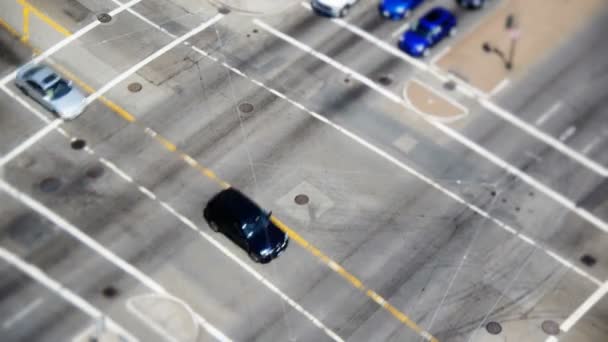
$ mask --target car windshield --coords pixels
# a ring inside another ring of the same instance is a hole
[[[254,235],[261,231],[268,226],[269,222],[267,215],[260,215],[251,220],[245,222],[242,227],[244,234],[246,238],[250,238]]]
[[[421,23],[416,23],[412,28],[412,30],[422,37],[428,38],[432,36],[432,32],[429,28],[424,25],[419,24]]]
[[[46,90],[46,94],[51,100],[55,100],[60,98],[65,95],[71,90],[71,86],[64,80],[58,80],[54,85],[50,87]]]

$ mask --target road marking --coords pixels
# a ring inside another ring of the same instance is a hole
[[[430,60],[430,64],[434,66],[436,62],[444,56],[451,50],[451,46],[446,46],[444,49],[437,54]]]
[[[159,294],[176,298],[180,298],[169,293],[165,288],[150,277],[129,263],[119,257],[114,253],[84,233],[62,217],[28,195],[16,189],[0,178],[0,189],[8,194],[42,216],[48,219],[64,231],[79,241],[128,274],[132,276],[144,285],[149,289]],[[198,323],[215,338],[220,341],[231,341],[228,337],[197,313],[195,315]]]
[[[550,197],[563,206],[569,209],[577,215],[597,228],[608,233],[608,223],[599,218],[583,208],[579,208],[574,202],[517,168],[506,162],[496,155],[461,134],[453,129],[436,120],[432,120],[392,92],[384,88],[380,87],[374,82],[365,76],[343,65],[338,62],[272,27],[258,19],[252,21],[258,26],[277,37],[306,52],[354,78],[394,102],[402,105],[411,110],[437,129],[501,168],[520,179],[544,194]],[[494,104],[486,100],[481,101],[485,103]]]
[[[50,119],[48,115],[44,115],[38,110],[32,106],[26,101],[22,98],[18,96],[12,91],[5,86],[1,84],[0,85],[0,89],[2,89],[7,95],[15,100],[35,115],[40,119],[47,124],[51,124],[52,120]]]
[[[442,82],[450,79],[458,84],[456,90],[467,96],[471,97],[478,101],[481,105],[492,113],[515,126],[521,129],[528,134],[545,143],[584,166],[604,177],[608,177],[608,168],[595,161],[571,148],[553,137],[543,132],[534,126],[520,119],[515,115],[498,106],[487,98],[487,94],[475,88],[461,79],[452,77],[447,73],[436,67],[432,67],[419,60],[415,59],[363,30],[340,19],[331,19],[331,21],[361,37],[388,53],[409,63],[423,71],[428,72]]]
[[[601,142],[601,138],[597,136],[592,140],[592,141],[583,148],[582,153],[587,154],[588,154]]]
[[[79,38],[102,23],[97,20],[95,20],[78,31],[72,34],[70,31],[64,28],[25,0],[17,0],[18,3],[27,8],[34,14],[39,17],[55,30],[67,37],[54,45],[37,56],[28,63],[35,64],[39,63],[52,55],[75,40]],[[112,17],[140,2],[142,0],[133,0],[127,3],[121,5],[115,9],[109,12]],[[0,80],[0,85],[4,86],[9,82],[15,79],[18,69],[17,69]]]
[[[601,286],[589,297],[560,325],[560,329],[565,332],[568,332],[587,312],[591,310],[593,306],[603,298],[608,292],[608,281],[607,281]]]
[[[410,22],[408,21],[406,22],[391,33],[390,37],[393,38],[397,38],[395,37],[399,36],[410,27]]]
[[[154,331],[160,335],[163,336],[165,340],[172,342],[181,342],[176,338],[169,334],[166,329],[156,322],[152,320],[146,315],[138,309],[133,305],[133,298],[129,298],[126,302],[126,306],[128,311],[130,312],[142,321],[146,325]],[[194,323],[198,328],[198,323],[197,325],[195,320]]]
[[[201,24],[197,27],[166,45],[135,65],[130,68],[115,78],[87,97],[85,102],[89,104],[118,84],[157,58],[193,36],[199,33],[220,20],[225,16],[219,12],[212,18]]]
[[[30,25],[29,21],[30,17],[29,15],[30,11],[30,8],[26,6],[26,7],[23,8],[23,35],[21,39],[21,41],[25,43],[29,40],[29,31]]]
[[[505,78],[497,85],[491,91],[489,96],[492,97],[500,92],[509,85],[510,81],[510,79],[509,78]]]
[[[559,136],[559,140],[563,142],[570,138],[576,131],[576,127],[574,126],[570,126]]]
[[[563,103],[560,101],[554,104],[536,120],[535,123],[538,126],[542,125],[554,114],[563,106]]]
[[[138,340],[125,329],[108,316],[92,305],[87,301],[79,296],[50,277],[37,267],[21,259],[16,255],[0,246],[0,257],[10,264],[17,268],[27,275],[64,299],[74,306],[78,308],[95,320],[103,320],[108,326],[108,327],[124,337],[126,340],[134,342]],[[1,180],[0,186],[6,184]],[[28,313],[23,313],[24,309],[22,313],[24,317]],[[30,308],[32,311],[35,307]]]
[[[44,138],[47,134],[56,129],[64,121],[57,119],[52,122],[34,134],[3,156],[0,160],[0,168],[6,164],[32,146],[37,142]]]
[[[6,330],[12,327],[16,323],[20,321],[37,308],[42,304],[44,300],[39,297],[38,298],[21,309],[21,310],[10,317],[3,323],[2,328]]]
[[[469,108],[454,100],[444,95],[433,87],[427,84],[421,80],[417,78],[412,78],[412,82],[416,82],[417,83],[422,87],[426,89],[434,94],[438,97],[447,102],[453,106],[456,107],[462,111],[464,116],[470,112]],[[409,107],[413,108],[413,104],[409,103],[408,104]]]

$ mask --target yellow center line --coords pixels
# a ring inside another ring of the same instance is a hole
[[[23,34],[22,39],[21,37],[22,42],[27,42],[29,39],[29,25],[30,27],[29,21],[30,15],[29,17],[30,12],[30,8],[28,7],[24,7],[23,10]]]
[[[402,323],[430,342],[438,342],[438,340],[429,333],[420,327],[405,314],[393,306],[373,290],[369,289],[355,276],[310,243],[304,238],[273,215],[271,220],[278,228],[282,230],[295,242],[320,260],[327,266],[353,286],[388,312]],[[230,184],[220,178],[210,169],[206,168],[189,155],[178,149],[178,147],[169,140],[150,129],[142,126],[146,133],[165,148],[168,152],[175,153],[187,164],[196,169],[204,176],[220,185],[223,188],[229,188]],[[137,118],[117,104],[102,96],[98,99],[111,110],[127,121],[138,125]],[[24,0],[18,0],[16,1],[24,6],[29,7],[32,13],[40,17],[53,28],[64,35],[70,35],[70,32],[35,8]],[[95,89],[90,86],[70,72],[64,68],[55,64],[59,71],[75,82],[88,93],[94,93]],[[6,27],[9,31],[18,36],[18,33],[3,21],[0,21],[0,25]]]
[[[50,26],[56,31],[65,36],[70,36],[71,32],[55,21],[49,17],[44,13],[31,4],[25,0],[16,0],[18,4],[26,8],[39,18]]]

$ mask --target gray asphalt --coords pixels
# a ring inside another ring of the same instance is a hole
[[[148,126],[176,144],[178,148],[263,205],[320,250],[327,254],[441,341],[468,341],[485,337],[484,323],[501,321],[506,338],[528,330],[530,341],[546,337],[539,328],[544,320],[562,321],[595,290],[595,286],[544,253],[519,239],[266,90],[186,48],[180,46],[150,64],[129,80],[144,83],[142,93],[129,93],[124,82],[107,95],[139,119],[131,125],[98,101],[91,105],[82,117],[63,126],[70,134],[84,139],[97,155],[71,149],[65,137],[53,132],[3,168],[3,179],[55,211],[90,236],[155,279],[236,341],[326,341],[328,336],[198,234],[103,165],[98,158],[105,157],[209,234],[201,214],[202,205],[221,188],[157,143],[143,131]],[[338,71],[255,27],[248,18],[232,13],[213,29],[195,36],[192,43],[366,139],[554,251],[599,279],[608,278],[605,234],[474,153],[452,141],[399,107]],[[162,340],[160,336],[130,313],[124,305],[129,298],[150,292],[142,284],[31,210],[1,194],[0,243],[109,314],[142,341]],[[570,91],[564,111],[577,110],[555,116],[544,129],[557,137],[573,122],[578,132],[566,142],[579,150],[602,133],[604,49],[598,42],[607,22],[600,17],[501,95],[496,101],[532,123],[573,85],[590,84],[596,91]],[[421,338],[296,243],[270,265],[256,265],[226,238],[215,236],[221,243],[347,341],[417,341]],[[474,103],[467,103],[473,115],[460,132],[577,202],[603,219],[608,219],[603,179],[486,112]],[[296,5],[281,16],[263,18],[277,28],[371,78],[390,75],[395,81],[386,87],[399,94],[405,79],[416,75],[415,69],[346,31]],[[82,312],[2,263],[0,317],[5,322],[39,297],[44,301],[30,314],[1,331],[6,341],[65,341],[92,324]],[[70,49],[53,58],[96,88],[171,40],[125,13],[113,23],[90,32],[79,43],[105,64],[98,67],[95,61],[82,62]],[[134,8],[178,35],[216,14],[207,6],[186,2],[175,5],[163,0],[149,0]],[[0,94],[2,129],[0,145],[3,155],[44,125],[10,98]],[[385,40],[402,23],[386,23],[375,17],[375,2],[362,1],[348,20]],[[585,341],[600,342],[608,335],[608,305],[604,299],[580,324],[589,331]],[[4,74],[26,61],[28,54],[18,42],[3,34],[0,74]],[[483,18],[484,12],[462,13],[463,32]],[[57,192],[41,192],[40,183],[49,176],[61,180]],[[308,193],[312,202],[306,209],[293,204],[293,194]],[[604,136],[590,157],[605,164]],[[582,265],[578,259],[587,252],[598,260],[592,268]],[[417,144],[407,151],[394,144],[405,136]],[[68,2],[47,3],[48,13],[59,13]],[[118,297],[106,298],[101,292],[110,285],[119,290]],[[67,20],[61,23],[74,30],[87,23]],[[238,104],[252,103],[253,113],[240,113]],[[194,8],[206,9],[193,15],[185,11]],[[99,4],[88,11],[89,15],[104,7]]]

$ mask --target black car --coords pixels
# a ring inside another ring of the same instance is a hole
[[[268,263],[282,253],[288,245],[288,236],[270,221],[271,213],[264,210],[243,194],[236,189],[228,188],[215,195],[207,204],[203,211],[204,217],[211,229],[217,232],[221,232],[247,252],[252,260],[261,263]]]
[[[462,7],[470,9],[480,9],[484,7],[486,0],[456,0],[457,3]]]

